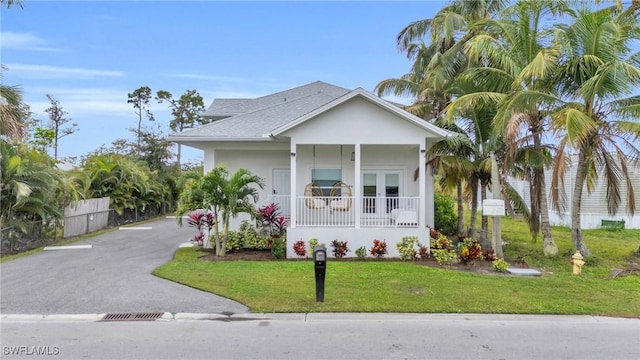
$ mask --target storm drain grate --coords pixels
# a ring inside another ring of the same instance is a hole
[[[158,319],[162,317],[164,313],[162,312],[154,312],[152,313],[109,313],[104,316],[100,321],[149,321]]]

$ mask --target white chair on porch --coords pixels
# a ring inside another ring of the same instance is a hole
[[[304,197],[305,195],[305,204],[308,208],[313,209],[323,209],[326,207],[326,203],[323,192],[319,185],[315,183],[310,183],[305,186]]]
[[[341,211],[345,212],[349,211],[351,206],[352,200],[352,194],[351,187],[345,183],[341,182],[336,182],[333,186],[330,193],[331,200],[329,204],[330,209],[334,211]]]
[[[394,209],[392,212],[392,217],[395,221],[395,227],[406,226],[418,226],[417,212],[414,210],[409,210]],[[395,213],[393,212],[399,210]],[[395,219],[393,218],[395,214]]]

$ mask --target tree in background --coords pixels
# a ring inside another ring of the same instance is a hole
[[[172,131],[180,133],[184,130],[192,127],[197,124],[204,124],[208,123],[207,119],[200,117],[199,114],[205,110],[203,98],[196,90],[188,90],[177,99],[174,99],[171,93],[164,90],[159,90],[156,95],[156,99],[159,103],[168,102],[173,118],[169,124]],[[180,165],[181,157],[181,145],[178,143],[177,160],[177,164]]]
[[[134,111],[138,117],[137,136],[137,143],[139,147],[141,140],[141,132],[143,113],[149,121],[154,121],[154,117],[150,110],[150,101],[152,97],[152,90],[147,86],[143,86],[128,94],[128,99],[127,103],[133,104]]]
[[[7,8],[11,8],[12,6],[16,6],[16,5],[22,9],[24,8],[23,1],[21,0],[0,0],[0,4],[6,4]]]
[[[72,123],[70,126],[64,127],[62,126],[72,120],[65,117],[68,113],[63,110],[58,101],[52,95],[48,94],[45,96],[49,99],[51,106],[45,110],[49,115],[50,122],[49,127],[54,133],[53,143],[54,151],[54,159],[58,161],[58,145],[60,139],[73,133],[78,130],[76,123]]]

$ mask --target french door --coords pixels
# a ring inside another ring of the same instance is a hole
[[[398,197],[402,195],[402,172],[399,170],[364,170],[362,173],[363,214],[370,214],[378,216],[389,213],[394,209],[398,207]]]

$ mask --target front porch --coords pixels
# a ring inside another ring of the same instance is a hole
[[[379,197],[367,196],[363,197],[345,196],[336,197],[326,196],[297,196],[294,200],[296,210],[295,225],[292,221],[291,212],[291,197],[282,195],[277,196],[273,195],[267,202],[272,202],[278,204],[282,215],[289,220],[290,227],[352,227],[356,228],[365,227],[419,227],[419,197]],[[359,217],[355,216],[356,212],[355,207],[356,203],[360,204],[363,210]]]

